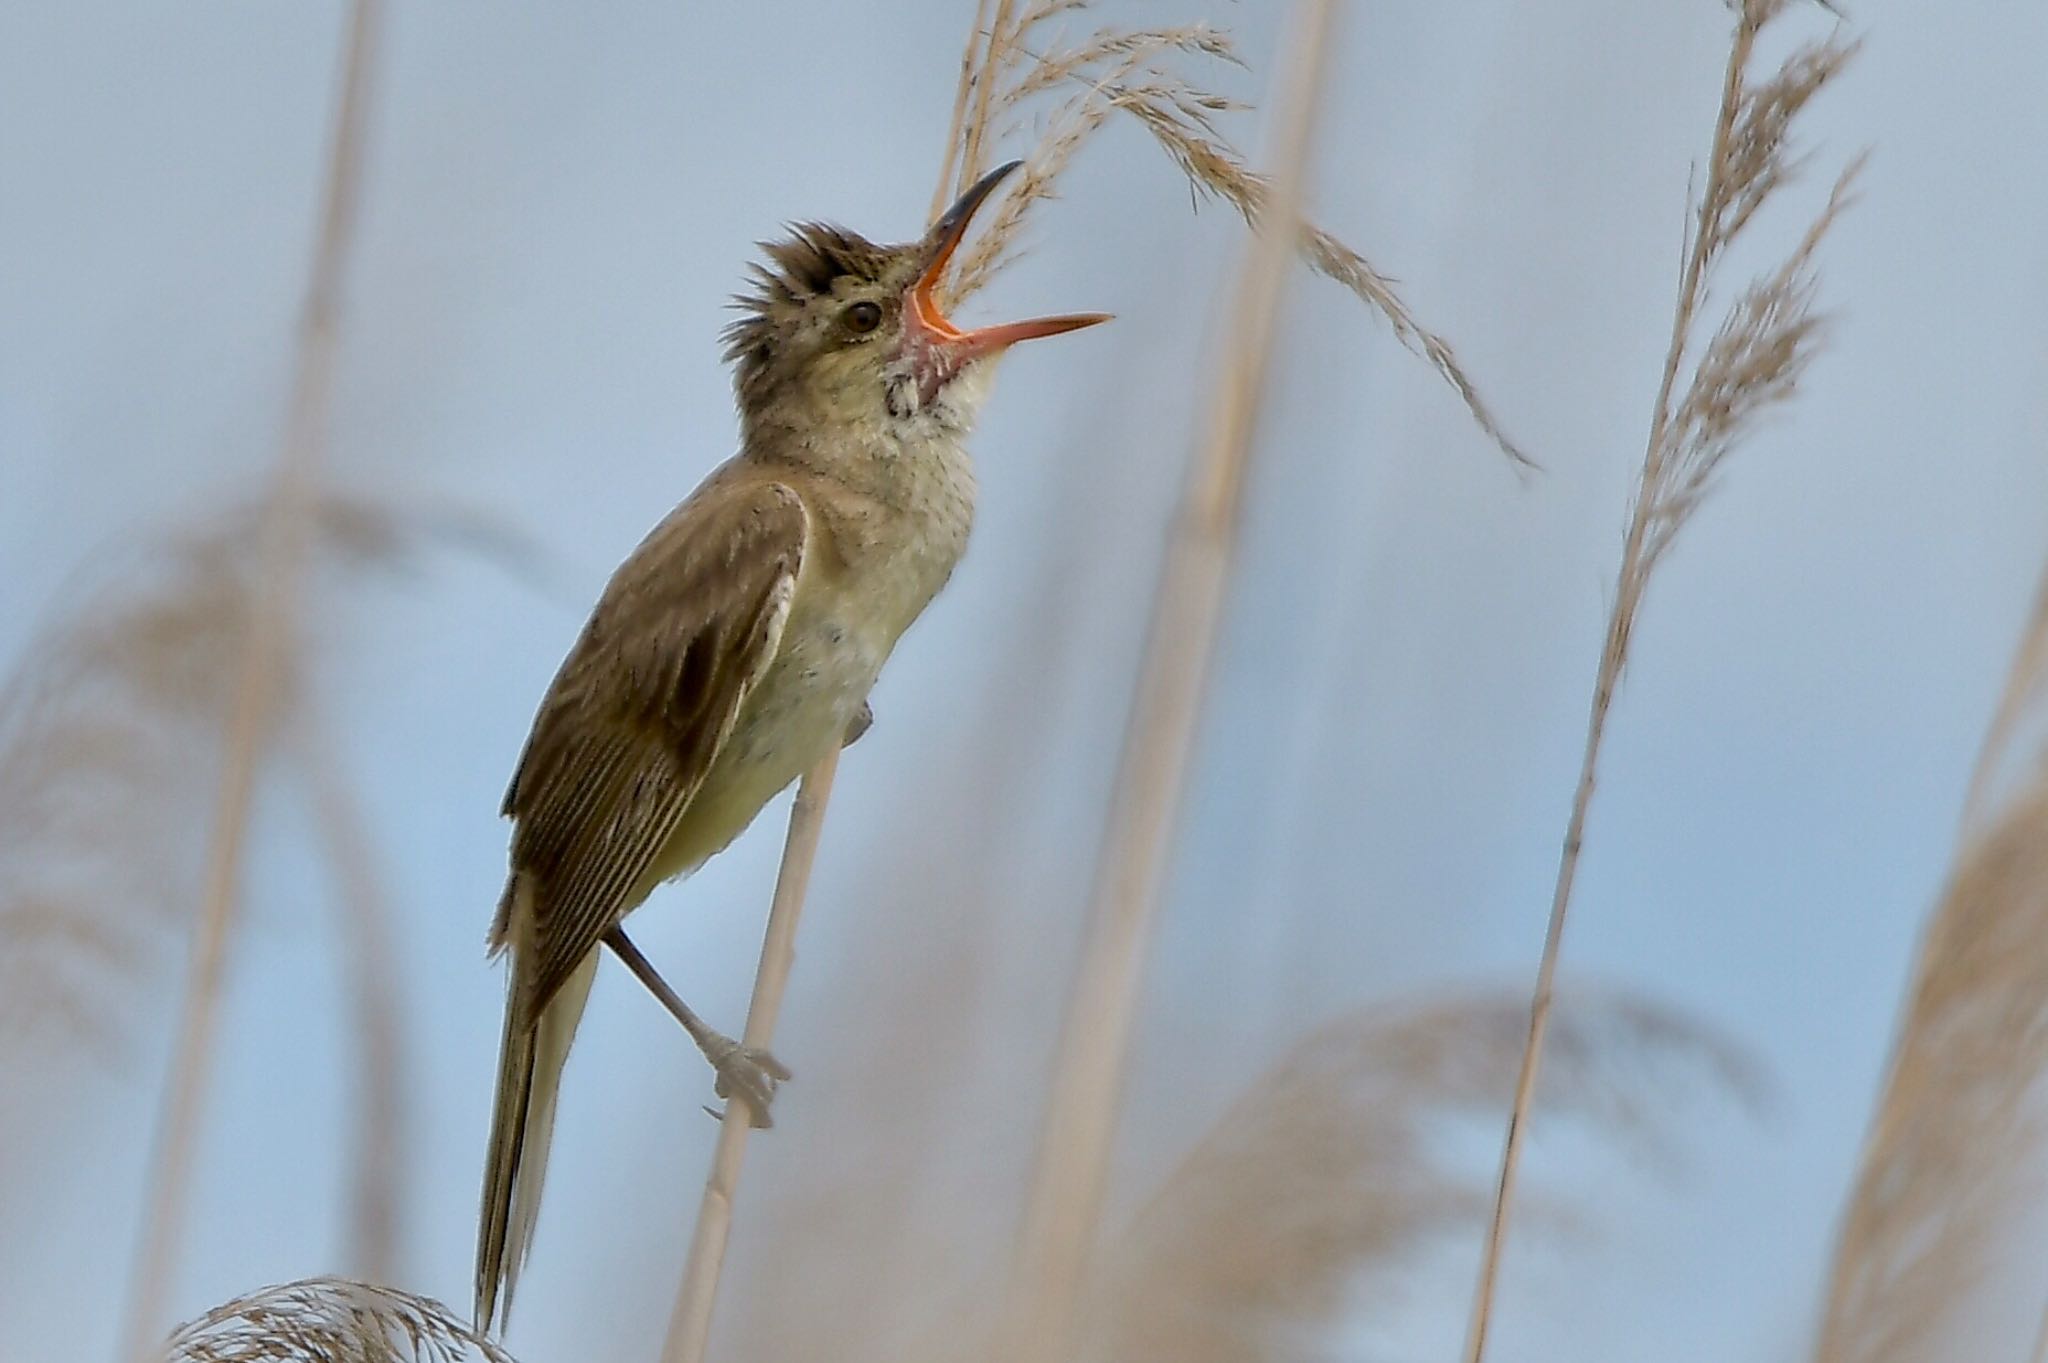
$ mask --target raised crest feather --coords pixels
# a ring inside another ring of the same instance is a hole
[[[776,337],[797,319],[809,301],[829,297],[841,278],[879,279],[898,248],[880,247],[854,231],[826,223],[791,223],[786,239],[758,243],[768,260],[750,266],[751,291],[732,296],[740,317],[725,327],[725,358],[734,365],[733,386],[742,401],[768,387],[776,358]]]
[[[762,348],[772,345],[778,322],[790,317],[812,299],[832,295],[837,280],[847,277],[870,282],[880,277],[895,248],[880,246],[855,233],[828,223],[791,224],[788,239],[757,243],[768,261],[750,266],[752,290],[734,296],[731,305],[743,315],[724,329],[725,359],[740,366],[739,384],[744,392],[748,367],[765,364],[770,357]]]

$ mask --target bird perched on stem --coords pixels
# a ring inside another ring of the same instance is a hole
[[[478,1325],[503,1319],[535,1228],[560,1074],[604,946],[618,955],[693,1037],[717,1073],[717,1089],[763,1127],[783,1065],[711,1029],[685,1005],[626,937],[621,923],[660,883],[691,871],[733,841],[767,802],[831,749],[866,729],[868,693],[899,637],[945,583],[966,545],[976,488],[964,440],[987,392],[993,360],[1012,344],[1106,321],[1089,313],[960,331],[939,309],[936,291],[975,211],[1017,162],[982,177],[915,243],[880,246],[837,227],[807,223],[772,245],[726,335],[740,413],[741,448],[653,531],[614,574],[544,698],[502,807],[514,822],[508,881],[488,940],[511,957],[499,1076],[484,1179],[475,1286]]]

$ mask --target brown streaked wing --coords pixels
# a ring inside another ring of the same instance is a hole
[[[505,812],[514,819],[511,876],[532,878],[531,922],[498,924],[493,938],[513,941],[526,1016],[532,1019],[629,906],[624,901],[673,833],[730,731],[744,698],[774,656],[803,562],[809,519],[798,494],[776,481],[741,483],[729,464],[650,534],[614,575],[546,696],[506,797]]]

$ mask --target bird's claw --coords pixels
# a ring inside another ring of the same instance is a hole
[[[773,1126],[769,1108],[779,1083],[792,1077],[791,1072],[765,1049],[745,1046],[726,1037],[718,1037],[705,1051],[716,1073],[715,1092],[721,1098],[738,1098],[746,1104],[751,1125],[759,1130]],[[724,1113],[713,1113],[723,1121]]]

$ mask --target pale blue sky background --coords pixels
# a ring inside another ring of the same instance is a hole
[[[1142,1021],[1117,1181],[1127,1206],[1290,1039],[1349,1005],[1526,978],[1536,955],[1632,473],[1667,334],[1690,162],[1706,144],[1728,23],[1712,0],[1350,5],[1315,172],[1314,211],[1400,280],[1548,472],[1518,482],[1437,382],[1345,294],[1303,276],[1288,308],[1230,625]],[[1823,253],[1836,334],[1800,402],[1752,440],[1656,585],[1612,732],[1566,968],[1670,1000],[1752,1046],[1782,1094],[1768,1122],[1705,1121],[1675,1183],[1561,1158],[1550,1175],[1594,1212],[1594,1237],[1526,1240],[1510,1258],[1498,1360],[1797,1358],[1920,919],[1941,879],[1968,769],[2044,550],[2045,8],[1860,0],[1867,51],[1806,124],[1822,170],[1873,145],[1863,196]],[[791,217],[830,217],[882,238],[920,230],[971,4],[498,6],[458,1],[392,7],[344,340],[332,464],[347,485],[480,508],[540,546],[530,581],[452,554],[365,590],[323,624],[328,693],[407,924],[415,1099],[405,1285],[463,1305],[501,1001],[480,944],[503,870],[497,799],[537,697],[609,568],[732,444],[716,335],[752,241]],[[1156,556],[1239,228],[1221,209],[1192,214],[1176,175],[1131,127],[1092,146],[1035,230],[1033,251],[969,315],[1108,309],[1118,324],[1014,357],[976,439],[985,489],[973,554],[877,691],[878,727],[844,764],[780,1053],[800,1072],[751,1162],[722,1340],[773,1338],[775,1267],[758,1252],[772,1218],[820,1214],[901,1131],[843,1134],[891,1063],[860,1016],[905,978],[959,973],[987,996],[983,1030],[910,1049],[955,1077],[922,1199],[1015,1206]],[[245,492],[273,452],[335,71],[339,4],[189,1],[0,9],[0,662],[18,654],[59,584],[102,548]],[[178,1315],[261,1283],[334,1268],[349,1069],[333,1024],[332,932],[300,869],[302,816],[286,802],[264,818]],[[541,1236],[512,1341],[529,1363],[581,1358],[597,1325],[624,1356],[652,1356],[712,1139],[702,1070],[655,1008],[608,971],[578,1046]],[[0,1358],[103,1357],[112,1343],[163,1044],[153,1021],[119,1069],[68,1057],[0,1180]],[[643,919],[642,943],[707,1015],[738,1025],[779,840],[781,811]],[[1394,1357],[1444,1357],[1461,1333],[1470,1253],[1459,1248],[1372,1329]],[[1241,37],[1259,94],[1281,6],[1215,5]],[[947,1256],[954,1293],[1000,1263],[986,1245]],[[1763,232],[1788,243],[1820,186]],[[1203,14],[1194,4],[1131,6],[1135,20]],[[170,969],[139,1017],[168,1017]]]

